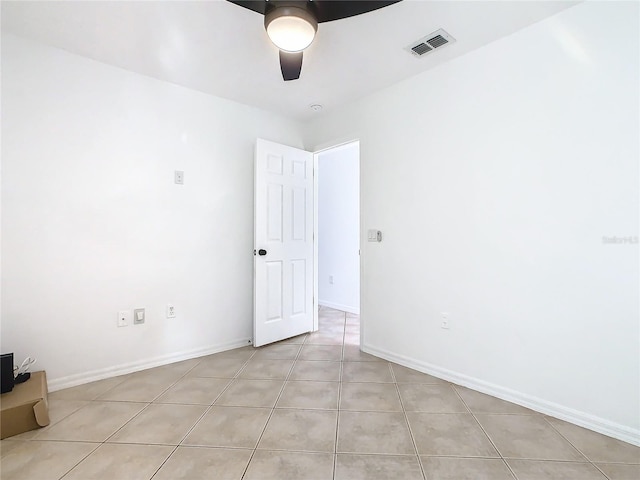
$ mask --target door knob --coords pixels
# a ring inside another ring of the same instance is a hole
[[[265,256],[267,253],[267,251],[263,249],[260,249],[259,248],[258,253],[261,256]]]

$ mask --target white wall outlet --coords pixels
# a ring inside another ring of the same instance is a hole
[[[118,314],[117,326],[120,327],[124,327],[128,326],[131,321],[131,312],[129,311],[119,311]]]
[[[134,309],[134,325],[144,324],[145,320],[145,310],[144,308]]]
[[[331,275],[329,277],[329,284],[332,284],[333,286],[334,282],[334,277],[335,276]]]
[[[174,183],[176,184],[180,184],[180,185],[184,184],[184,171],[180,171],[176,170],[175,172],[174,170]]]
[[[444,329],[448,329],[450,328],[449,321],[449,313],[447,312],[441,312],[441,328]]]
[[[167,318],[175,318],[176,316],[175,308],[173,305],[169,304],[167,305],[166,314]]]

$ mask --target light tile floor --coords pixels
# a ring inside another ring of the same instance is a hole
[[[0,477],[4,480],[147,480],[306,479],[359,480],[393,479],[412,480],[558,480],[640,480],[640,448],[633,446],[380,359],[359,351],[359,317],[329,309],[320,309],[320,331],[257,349],[248,347],[50,393],[51,426],[1,441]]]

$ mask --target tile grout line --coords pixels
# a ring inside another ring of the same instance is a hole
[[[105,439],[101,441],[97,442],[97,447],[84,457],[70,469],[59,478],[61,480],[65,477],[70,474],[72,470],[94,453],[100,448],[107,443],[108,440],[119,431],[126,425],[148,408],[151,403],[145,402],[127,402],[130,403],[146,403],[146,405],[136,414],[128,420]],[[97,397],[90,401],[90,403],[97,402],[104,402],[103,400],[99,400]],[[89,406],[88,404],[80,409],[64,418],[67,418],[73,414]],[[81,440],[77,440],[76,443],[95,443],[93,442],[88,442]],[[103,392],[101,395],[107,392]]]
[[[255,354],[253,351],[253,354],[249,357],[247,359],[236,373],[230,380],[227,384],[213,400],[203,413],[190,429],[187,431],[178,444],[179,447],[188,436],[197,426],[204,417],[212,410],[214,406],[216,401],[226,392],[240,373],[245,367],[250,360]],[[194,377],[197,378],[217,378],[215,377]]]
[[[88,402],[97,401],[98,397],[107,393],[126,381],[127,377],[139,372],[132,372],[132,373],[121,375],[115,377],[105,378],[100,380],[96,380],[95,383],[120,377],[123,377],[119,382],[111,386],[104,391],[99,393],[95,395],[91,398],[77,399],[78,401],[86,401]],[[48,393],[48,398],[51,394],[55,396],[56,393],[61,392],[68,389],[64,389],[54,392]],[[76,388],[84,386],[95,382],[89,382],[86,384],[82,384],[75,387],[69,387],[72,388]],[[76,399],[62,398],[61,400],[76,400]]]
[[[150,402],[142,402],[147,404],[144,408],[133,417],[126,422],[112,434],[105,439],[102,443],[106,443],[115,435],[128,425],[136,418],[148,409],[152,405],[160,405],[158,404],[154,404],[154,402],[172,388],[190,372],[200,364],[203,361],[201,360],[189,369],[180,377],[159,394],[153,398]],[[196,425],[210,409],[213,404],[213,402],[199,418],[196,423]],[[249,360],[255,353],[255,351],[247,360],[240,369],[239,371],[241,371]],[[187,435],[194,428],[195,424],[188,430]],[[179,445],[186,438],[186,434],[178,444]],[[222,390],[225,391],[232,382],[231,382]],[[216,399],[220,396],[218,395]]]
[[[599,468],[599,466],[594,463],[591,464],[608,480],[612,480],[611,479],[603,470]]]
[[[203,361],[199,360],[194,366],[186,370],[183,375],[179,377],[172,383],[160,393],[154,397],[151,401],[147,402],[139,402],[142,403],[146,403],[146,406],[143,408],[135,415],[127,421],[117,429],[103,441],[100,443],[105,444],[115,435],[128,425],[135,419],[148,409],[153,403],[156,400],[166,393],[170,389],[172,388],[181,380],[192,370]],[[101,401],[96,398],[92,401]],[[136,402],[128,402],[124,401],[127,403],[138,403]],[[100,395],[106,394],[108,392],[104,392]],[[152,370],[151,368],[146,370]]]
[[[543,420],[559,435],[565,440],[577,451],[585,458],[590,465],[591,465],[598,471],[607,479],[609,478],[593,461],[572,442],[564,435],[547,419],[545,415],[542,415]]]
[[[242,365],[235,374],[234,376],[213,400],[209,406],[205,410],[195,423],[191,426],[172,451],[156,470],[150,478],[152,480],[178,449],[189,435],[212,409],[215,403],[228,389],[232,384],[234,380],[246,366],[250,360],[254,356],[256,352],[253,352]],[[185,374],[181,379],[187,377],[185,376],[203,362],[201,361],[185,373]],[[196,378],[210,378],[208,377],[193,377]]]
[[[415,452],[418,463],[423,479],[427,480],[427,478],[417,445],[408,417],[407,413],[402,397],[400,393],[398,382],[392,367],[391,362],[388,362],[388,367],[390,371],[393,383],[395,387],[400,403],[405,420]]]
[[[154,472],[149,479],[149,480],[153,480],[153,479],[166,463],[173,455],[177,450],[179,446],[180,445],[176,445],[172,451],[158,467]]]
[[[95,445],[97,446],[76,463],[60,477],[57,477],[61,480],[65,477],[70,474],[73,469],[74,469],[87,458],[94,453],[97,449],[101,447],[102,443]],[[1,475],[1,471],[0,469],[0,473]]]
[[[299,346],[298,351],[286,376],[283,382],[283,384],[275,400],[268,417],[262,430],[258,438],[245,468],[242,473],[241,480],[244,479],[253,459],[258,448],[258,446],[263,436],[276,409],[276,406],[286,386],[288,380],[302,351],[304,343]]]
[[[471,415],[477,424],[498,454],[503,463],[511,474],[515,480],[519,480],[517,476],[496,445],[479,421],[474,413],[463,398],[455,387],[455,384],[450,383],[451,387],[460,400]]]
[[[336,427],[334,446],[333,471],[333,480],[337,480],[336,479],[338,452],[339,429],[341,408],[340,410],[341,399],[343,384],[342,379],[344,362],[345,346],[346,324],[346,311],[344,314],[343,333],[342,350],[339,371],[339,383],[337,404]]]
[[[150,401],[149,404],[151,404],[161,396],[165,394],[169,389],[173,387],[202,362],[201,358],[195,365],[188,369],[172,383]],[[168,364],[158,367],[156,367],[139,371],[140,372],[135,372],[131,375],[138,373],[143,372],[157,368],[160,368],[171,365],[173,364]],[[110,389],[106,392],[102,392],[101,396],[106,394]],[[113,388],[120,385],[120,384],[114,386]],[[97,398],[95,401],[99,401]],[[105,401],[110,401],[108,400],[102,400]]]
[[[123,383],[130,374],[126,375],[122,375],[123,378],[117,383],[106,390],[95,395],[91,398],[87,399],[80,399],[76,400],[63,398],[58,400],[65,402],[66,401],[82,401],[87,403],[76,410],[71,412],[53,423],[51,423],[46,427],[51,427],[61,422],[77,412],[87,407],[95,401],[102,401],[97,398],[107,393]],[[41,428],[32,438],[25,439],[25,441],[33,441],[37,440],[39,436],[43,433]],[[132,402],[135,403],[147,403],[145,402]],[[109,379],[104,379],[102,380],[98,380],[97,382],[105,380]]]
[[[95,442],[99,445],[77,463],[60,478],[60,480],[67,476],[70,472],[102,446],[108,444],[119,445],[119,442],[108,443],[109,440],[126,426],[148,409],[148,408],[155,403],[152,403],[174,386],[185,377],[202,362],[201,358],[197,363],[187,370],[163,391],[149,402],[118,401],[114,400],[104,400],[99,398],[120,385],[126,381],[126,378],[120,382],[89,400],[89,404],[102,402],[123,403],[145,403],[146,405],[135,415],[118,428],[104,440],[100,442]],[[159,470],[173,454],[186,436],[186,434],[177,445],[165,445],[175,447],[172,451],[162,463],[150,478],[156,475]],[[188,434],[209,410],[209,406],[187,433]],[[66,416],[65,418],[67,418],[78,411],[90,405],[86,405]],[[131,443],[131,445],[149,445],[151,444]],[[229,385],[227,385],[223,391],[227,389]],[[218,395],[216,399],[220,396]]]
[[[72,415],[90,405],[93,401],[94,400],[86,400],[87,404],[70,413],[57,421],[53,423],[51,423],[46,427],[51,427],[61,422]],[[39,431],[31,438],[25,439],[24,441],[32,442],[33,441],[38,441],[38,437],[43,433],[44,428]],[[42,441],[44,440],[39,440]]]

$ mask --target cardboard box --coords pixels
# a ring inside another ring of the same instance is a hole
[[[0,395],[0,438],[2,439],[28,431],[43,427],[50,423],[48,409],[46,372],[41,371],[31,373],[30,379],[23,383],[16,385],[12,391]]]

